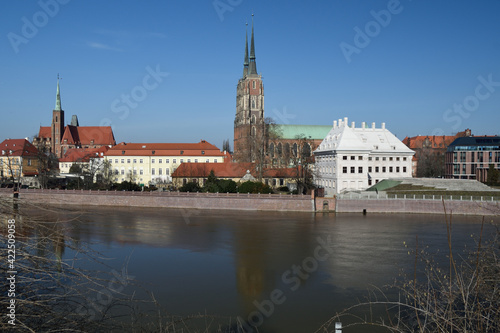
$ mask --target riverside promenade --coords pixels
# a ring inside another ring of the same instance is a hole
[[[493,197],[403,196],[376,195],[366,196],[344,195],[334,198],[315,197],[308,195],[263,194],[221,193],[157,192],[110,191],[39,189],[20,189],[19,194],[19,200],[34,204],[48,204],[62,206],[70,205],[93,206],[109,206],[154,207],[194,209],[249,210],[265,211],[361,213],[413,213],[444,214],[446,207],[446,212],[461,215],[484,215],[489,216],[500,215],[500,202]],[[12,189],[0,189],[0,197],[9,198],[13,197]]]

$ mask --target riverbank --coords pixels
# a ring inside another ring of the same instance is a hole
[[[407,198],[332,198],[314,197],[306,195],[219,193],[148,192],[104,191],[58,190],[32,190],[22,189],[19,194],[19,199],[33,204],[72,205],[146,207],[154,208],[161,207],[192,209],[216,209],[246,211],[274,211],[309,212],[364,213],[411,213],[444,214],[444,207],[446,207],[447,214],[451,212],[456,215],[484,215],[491,216],[500,214],[500,205],[498,201],[475,200],[444,200],[443,208],[443,201],[438,198],[419,199]],[[0,196],[12,198],[12,190],[1,189]]]

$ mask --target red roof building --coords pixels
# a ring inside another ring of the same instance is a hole
[[[0,143],[1,154],[0,157],[0,178],[4,181],[11,179],[19,180],[22,177],[34,176],[38,174],[38,149],[26,139],[8,139]]]

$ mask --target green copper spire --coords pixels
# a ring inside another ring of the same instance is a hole
[[[60,81],[59,73],[57,79],[58,79],[57,84],[56,100],[55,109],[57,111],[61,111],[61,101],[60,94],[59,79]]]
[[[245,52],[244,66],[243,73],[243,78],[245,78],[248,74],[249,61],[248,48],[248,33],[246,30]],[[245,25],[248,26],[248,23]]]
[[[251,42],[250,55],[249,74],[257,74],[256,63],[255,51],[254,40],[254,30],[253,17],[254,15],[252,13],[252,25]]]

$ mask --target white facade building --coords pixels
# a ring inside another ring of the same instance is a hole
[[[364,190],[384,179],[412,177],[412,157],[414,153],[387,129],[384,122],[380,128],[376,128],[374,122],[370,128],[363,122],[361,128],[356,128],[354,122],[349,126],[347,117],[333,122],[333,127],[315,152],[315,185],[325,188],[325,197],[351,190]]]

